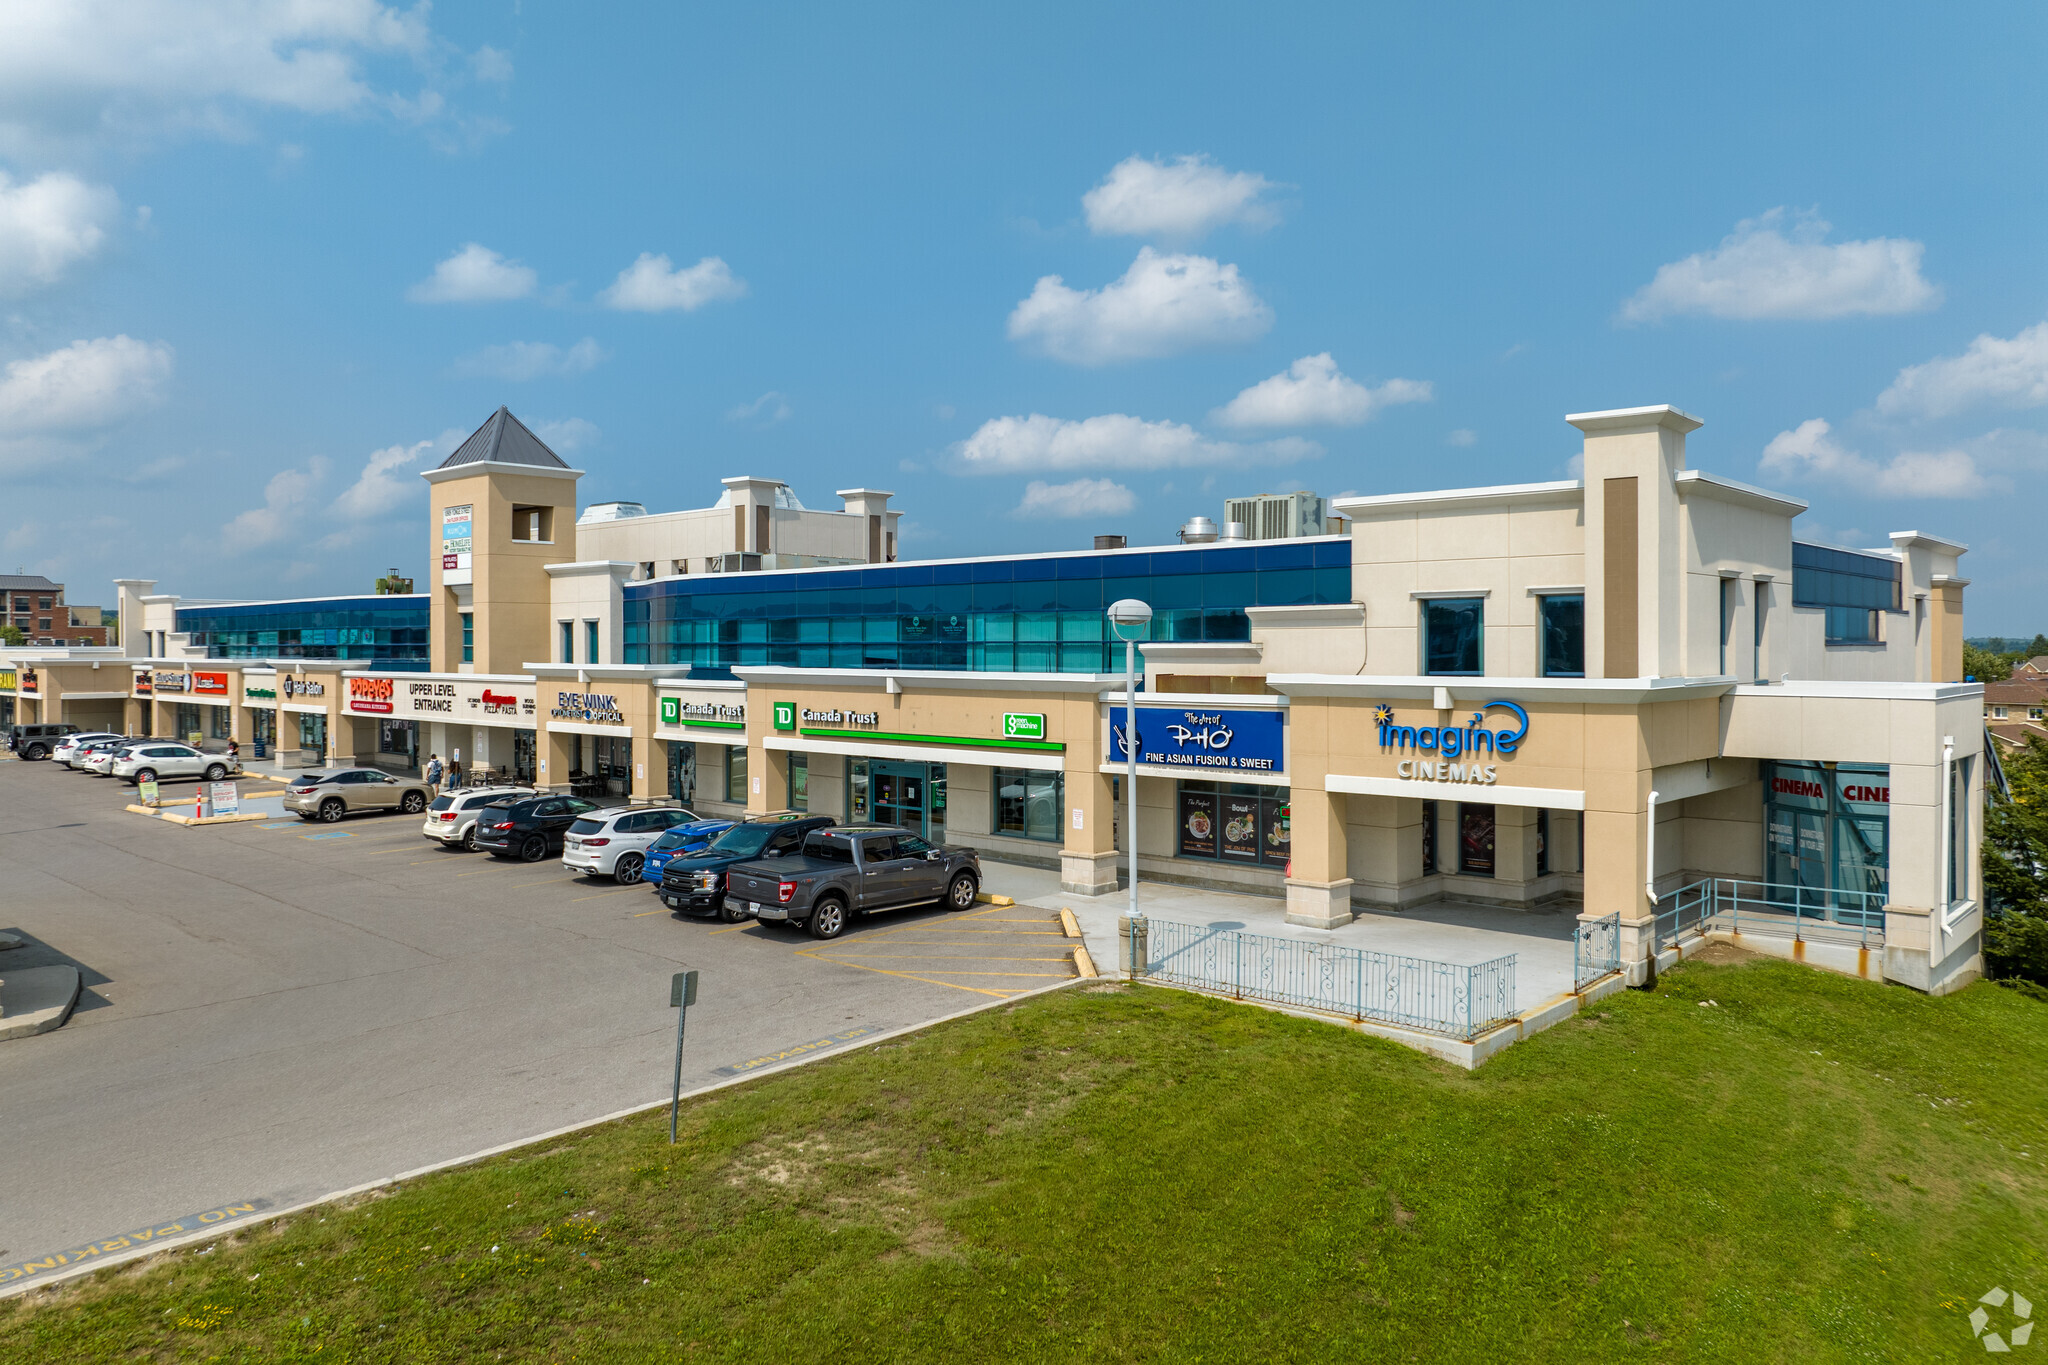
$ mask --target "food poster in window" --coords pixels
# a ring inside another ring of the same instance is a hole
[[[1263,830],[1261,799],[1256,796],[1224,796],[1219,799],[1220,835],[1219,852],[1221,860],[1254,863],[1260,861]]]
[[[1270,865],[1285,866],[1291,858],[1291,803],[1283,798],[1266,797],[1261,799],[1260,830],[1263,860]]]
[[[1183,857],[1216,858],[1218,846],[1218,797],[1212,793],[1181,791],[1179,799],[1178,854]]]

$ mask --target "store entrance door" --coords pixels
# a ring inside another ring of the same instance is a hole
[[[901,826],[935,842],[943,842],[946,817],[946,765],[872,760],[870,768],[873,819],[879,824]]]

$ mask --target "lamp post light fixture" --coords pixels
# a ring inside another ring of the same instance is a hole
[[[1152,607],[1138,599],[1119,599],[1108,608],[1107,614],[1114,636],[1125,644],[1126,710],[1124,741],[1126,751],[1125,806],[1124,828],[1128,861],[1129,917],[1134,922],[1142,919],[1138,898],[1135,804],[1135,787],[1137,772],[1137,728],[1135,720],[1135,642],[1146,632],[1153,615]]]

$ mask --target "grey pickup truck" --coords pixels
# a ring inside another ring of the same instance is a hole
[[[798,856],[734,866],[727,874],[728,913],[735,919],[750,915],[767,924],[786,923],[807,929],[814,938],[831,939],[841,935],[853,915],[936,901],[957,912],[974,906],[982,875],[977,855],[972,849],[935,845],[905,829],[878,825],[848,825],[810,831]]]

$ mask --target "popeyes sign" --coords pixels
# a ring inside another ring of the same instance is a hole
[[[388,678],[349,678],[349,707],[352,711],[383,714],[390,714],[393,710],[394,682]]]

